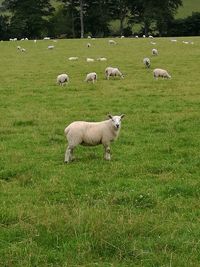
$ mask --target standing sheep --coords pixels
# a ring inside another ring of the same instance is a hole
[[[94,62],[94,59],[92,58],[86,58],[86,61],[89,62]]]
[[[108,80],[109,80],[110,75],[111,76],[115,76],[113,77],[117,76],[120,76],[123,80],[124,76],[120,71],[118,68],[108,67],[105,69],[105,75]]]
[[[95,80],[96,82],[97,80],[97,74],[94,72],[87,74],[85,81],[88,82],[88,81],[92,81],[94,85]]]
[[[117,42],[113,40],[109,40],[108,43],[111,45],[116,45],[117,43]]]
[[[171,77],[166,70],[157,68],[158,69],[155,69],[153,70],[153,74],[154,78],[158,79],[158,77],[162,77],[164,80],[164,78],[171,79]]]
[[[97,145],[102,144],[105,150],[104,158],[107,160],[111,160],[110,149],[110,142],[114,141],[118,136],[120,131],[121,125],[121,120],[124,116],[124,114],[120,116],[116,116],[108,115],[109,119],[104,121],[98,122],[75,121],[65,128],[64,132],[68,141],[68,146],[66,150],[65,157],[65,163],[69,163],[72,159],[73,155],[73,151],[79,144],[87,146],[93,146]]]
[[[150,68],[150,59],[149,58],[145,58],[144,57],[143,62],[146,67],[146,68]]]
[[[57,84],[62,85],[62,86],[67,84],[69,81],[69,76],[66,74],[61,74],[57,76]]]
[[[158,50],[154,48],[153,50],[152,48],[152,55],[153,55],[157,56],[158,54]]]

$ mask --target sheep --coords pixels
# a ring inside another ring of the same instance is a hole
[[[105,69],[105,75],[108,80],[109,80],[109,77],[112,76],[120,76],[123,80],[124,76],[120,71],[118,68],[108,67]]]
[[[87,43],[87,46],[88,48],[92,46],[91,45],[90,43]]]
[[[20,48],[21,53],[22,52],[26,52],[26,49],[24,48]]]
[[[78,59],[78,57],[69,57],[68,60],[73,61],[79,60]]]
[[[136,34],[135,38],[139,38],[138,34],[137,36]]]
[[[154,37],[151,35],[149,35],[149,38],[153,39]]]
[[[143,38],[146,38],[146,35],[143,35]]]
[[[175,39],[171,39],[171,42],[177,42],[177,40]]]
[[[102,144],[105,150],[104,155],[105,160],[111,160],[110,149],[110,142],[116,140],[119,134],[121,126],[121,120],[124,116],[124,114],[117,116],[113,116],[109,114],[109,119],[104,121],[98,122],[75,121],[70,124],[65,128],[64,132],[66,137],[68,141],[68,145],[65,153],[65,157],[64,162],[69,163],[73,158],[73,152],[76,146],[81,145],[90,146],[94,146]]]
[[[158,69],[154,69],[153,71],[153,75],[155,79],[158,79],[158,77],[162,77],[164,80],[164,78],[171,79],[171,77],[166,70],[157,68]]]
[[[186,44],[190,44],[189,43],[188,41],[182,41],[182,43]]]
[[[35,39],[34,42],[35,43],[38,41]]]
[[[54,45],[49,45],[48,48],[50,50],[54,49]]]
[[[92,58],[86,58],[86,61],[89,62],[94,62],[94,59]]]
[[[44,37],[43,40],[50,40],[50,37]]]
[[[158,54],[158,50],[154,48],[153,50],[152,48],[152,55],[153,55],[157,56]]]
[[[109,40],[108,43],[111,45],[116,45],[117,43],[117,42],[113,40]]]
[[[21,50],[21,46],[17,46],[17,50]]]
[[[150,59],[149,58],[145,58],[144,57],[143,62],[146,67],[146,68],[150,68]]]
[[[97,61],[107,61],[107,58],[103,57],[99,57],[101,58],[97,58]]]
[[[95,80],[96,82],[97,80],[97,74],[94,72],[87,74],[85,81],[88,82],[88,81],[92,81],[94,85]]]
[[[149,42],[153,45],[156,45],[156,42]]]
[[[57,84],[62,85],[63,87],[64,83],[66,85],[69,81],[69,76],[66,74],[61,74],[57,76]]]

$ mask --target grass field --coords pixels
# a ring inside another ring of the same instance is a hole
[[[200,93],[199,56],[200,38],[178,38],[178,43],[172,43],[168,38],[156,39],[159,57],[151,57],[151,45],[149,39],[119,39],[117,46],[108,46],[106,38],[91,41],[93,45],[89,50],[86,46],[87,40],[59,40],[52,51],[46,50],[51,41],[4,42],[0,43],[1,50],[0,117],[0,153],[1,157],[0,164],[0,221],[0,266],[8,267],[49,266],[57,267],[72,266],[94,266],[107,267],[144,266],[195,267],[200,266],[200,228],[199,224],[200,212],[200,136],[199,132],[200,118]],[[103,161],[103,147],[78,147],[75,152],[76,160],[68,165],[63,163],[66,144],[64,133],[65,126],[74,120],[103,121],[109,112],[113,114],[126,113],[118,140],[111,145],[112,157],[111,162]],[[125,80],[113,79],[107,81],[104,77],[104,68],[109,65],[118,66],[125,75]],[[153,80],[152,69],[157,67],[167,69],[172,76],[171,80]],[[70,84],[64,88],[55,84],[56,76],[66,71],[70,77]],[[99,79],[96,84],[88,84],[83,81],[87,72],[96,71]],[[85,63],[86,56],[97,58],[101,56],[108,57],[108,62]],[[144,68],[142,60],[146,55],[151,58],[152,66],[149,71]],[[17,44],[27,48],[27,53],[19,53],[16,48]],[[69,56],[78,56],[80,61],[74,62],[66,61]],[[183,44],[181,40],[194,40],[194,45]]]

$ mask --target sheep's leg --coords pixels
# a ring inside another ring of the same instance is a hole
[[[105,152],[104,156],[105,160],[111,160],[110,149],[111,148],[107,145],[104,146]]]
[[[72,161],[73,155],[73,149],[75,148],[68,146],[66,150],[65,157],[65,161],[63,162],[68,163],[71,161]]]

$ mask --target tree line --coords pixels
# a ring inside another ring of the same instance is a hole
[[[82,38],[88,35],[95,37],[104,37],[112,35],[123,35],[127,36],[138,35],[145,35],[168,36],[168,35],[179,36],[179,32],[183,35],[190,35],[190,31],[195,35],[199,33],[200,25],[200,13],[193,14],[190,18],[175,21],[174,17],[177,11],[178,7],[182,5],[182,0],[92,0],[55,0],[59,7],[55,9],[51,0],[4,0],[1,7],[0,24],[0,39],[8,39],[13,37],[20,38],[41,38],[48,36],[59,38]],[[117,23],[119,21],[119,29],[115,32],[110,25]],[[136,25],[137,30],[132,29]],[[190,27],[186,27],[189,22]]]

